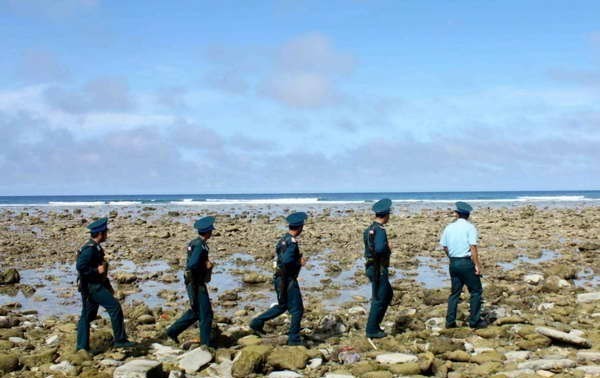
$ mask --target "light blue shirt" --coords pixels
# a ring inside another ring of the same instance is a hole
[[[449,257],[467,257],[471,255],[470,246],[477,245],[478,232],[475,226],[465,219],[460,218],[446,226],[442,234],[441,240],[440,242],[442,246],[448,248]]]

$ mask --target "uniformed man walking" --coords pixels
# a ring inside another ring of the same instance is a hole
[[[366,327],[366,336],[370,338],[381,338],[388,335],[379,327],[382,321],[393,297],[393,291],[389,279],[388,271],[391,252],[387,238],[387,234],[384,225],[388,223],[390,217],[392,201],[389,199],[382,199],[374,204],[372,209],[375,213],[375,218],[372,224],[364,231],[363,236],[365,251],[364,253],[366,261],[365,269],[372,286],[372,294],[371,305]]]
[[[301,325],[300,327],[301,320],[304,310],[301,293],[297,279],[302,266],[307,262],[300,252],[297,238],[302,233],[305,220],[307,219],[307,214],[303,212],[297,212],[290,215],[286,218],[289,225],[289,230],[278,242],[276,246],[276,271],[274,275],[274,286],[277,296],[278,304],[272,307],[251,321],[250,326],[252,330],[259,334],[264,334],[263,326],[265,322],[281,315],[286,311],[289,311],[291,318],[288,335],[288,345],[301,345],[302,341],[300,335]]]
[[[209,248],[206,242],[211,238],[214,225],[215,218],[210,216],[201,218],[194,223],[194,228],[198,230],[199,237],[193,240],[188,244],[187,251],[187,262],[184,277],[187,291],[190,303],[190,308],[173,324],[166,331],[166,335],[174,341],[178,343],[178,335],[185,330],[195,322],[198,321],[201,345],[212,346],[211,339],[211,332],[213,317],[213,312],[206,284],[210,281],[213,265],[209,258]]]
[[[487,326],[487,322],[481,319],[481,308],[482,286],[481,281],[482,269],[477,248],[478,233],[476,227],[468,221],[472,208],[468,203],[456,201],[454,213],[456,219],[445,228],[441,237],[441,244],[450,260],[449,270],[451,278],[451,293],[448,299],[448,307],[446,319],[446,328],[456,328],[457,307],[464,284],[468,288],[470,295],[470,315],[468,321],[470,328],[483,328]]]
[[[107,239],[108,231],[108,218],[102,218],[91,223],[86,227],[90,230],[91,238],[80,249],[77,254],[78,287],[82,297],[82,310],[77,329],[77,350],[83,349],[89,351],[89,344],[90,324],[97,316],[99,306],[104,307],[109,314],[113,331],[115,347],[130,347],[135,344],[128,341],[124,325],[124,319],[122,309],[119,303],[113,295],[114,291],[107,277],[108,265],[104,257],[104,251],[100,244]]]

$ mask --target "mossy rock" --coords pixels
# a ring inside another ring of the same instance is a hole
[[[0,354],[0,372],[3,373],[7,373],[15,371],[19,368],[19,359],[16,354]]]
[[[53,348],[22,356],[19,358],[19,362],[23,365],[29,368],[37,367],[46,364],[53,363],[57,356],[57,348]]]
[[[274,349],[269,355],[266,362],[275,369],[294,370],[299,370],[304,369],[309,358],[308,350],[302,346],[294,346],[290,347],[279,347]]]
[[[264,364],[267,356],[273,350],[273,346],[263,345],[251,345],[242,349],[238,357],[234,360],[232,368],[232,376],[241,378],[248,376],[259,371]]]

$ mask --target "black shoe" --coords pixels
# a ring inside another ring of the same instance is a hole
[[[472,325],[470,325],[471,328],[476,329],[480,329],[485,328],[489,325],[487,321],[480,319],[476,324]]]
[[[302,341],[303,340],[288,340],[287,343],[288,346],[302,346],[304,345]]]
[[[450,329],[457,328],[457,326],[456,322],[451,323],[447,324],[445,326],[446,329]]]
[[[126,340],[122,341],[114,342],[113,346],[116,348],[131,348],[135,346],[136,344],[136,343]]]
[[[383,331],[379,331],[375,333],[367,333],[366,336],[368,338],[376,339],[381,338],[383,338],[387,336],[387,335],[388,334]]]
[[[251,323],[249,326],[254,333],[259,336],[264,336],[266,333],[263,328],[255,325]]]

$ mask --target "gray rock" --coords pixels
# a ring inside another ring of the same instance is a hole
[[[354,351],[344,351],[339,353],[337,357],[339,362],[342,364],[353,364],[359,361],[360,361],[361,357],[360,354]]]
[[[48,345],[52,345],[58,342],[59,340],[59,336],[57,335],[52,335],[46,339],[46,344]]]
[[[527,283],[536,285],[541,282],[543,281],[544,277],[542,274],[534,273],[530,274],[525,274],[527,275],[523,276],[523,280]]]
[[[586,366],[581,366],[576,368],[575,370],[584,372],[587,376],[600,376],[600,365],[590,365]]]
[[[600,352],[586,351],[580,351],[578,352],[577,353],[577,360],[580,361],[600,362]]]
[[[526,375],[535,375],[535,371],[530,369],[520,369],[518,370],[505,371],[497,373],[500,375],[503,375],[509,378],[517,378]]]
[[[591,293],[586,293],[578,294],[577,297],[577,302],[580,303],[586,303],[600,300],[600,292],[593,292]]]
[[[532,352],[528,351],[510,351],[512,352],[507,352],[505,353],[506,359],[507,362],[511,362],[522,361],[529,359],[532,355]]]
[[[383,364],[394,364],[414,362],[418,362],[418,357],[414,355],[410,354],[400,353],[385,353],[377,356],[376,361]]]
[[[323,363],[323,359],[321,358],[312,358],[314,359],[310,359],[306,367],[309,369],[315,369],[319,368],[322,364]]]
[[[300,378],[304,376],[300,374],[290,370],[285,370],[283,371],[275,371],[270,373],[267,377],[270,378]]]
[[[178,366],[188,374],[194,373],[198,371],[205,366],[211,361],[213,357],[211,353],[201,347],[199,347],[184,354],[180,357]]]
[[[164,374],[161,362],[157,361],[142,359],[130,361],[121,366],[116,368],[113,375],[113,378],[162,378]]]
[[[537,327],[535,331],[541,334],[552,339],[571,344],[582,347],[590,347],[591,345],[589,341],[581,337],[576,335],[563,332],[552,328],[546,327]]]
[[[176,360],[183,352],[183,350],[164,345],[157,343],[153,343],[151,346],[152,353],[159,361],[164,362],[172,362]]]
[[[101,365],[111,367],[115,367],[123,365],[124,363],[125,362],[109,358],[105,358],[107,359],[102,359],[100,362]]]
[[[52,371],[61,373],[65,375],[69,375],[73,376],[77,374],[77,368],[69,362],[67,361],[63,361],[58,364],[52,365],[48,368]]]
[[[328,373],[326,374],[325,374],[324,378],[355,378],[355,376],[350,374],[329,373]]]
[[[28,341],[20,337],[9,337],[8,341],[14,344],[18,344],[17,345],[28,343],[26,342]]]
[[[523,362],[518,365],[518,369],[545,370],[557,370],[569,368],[576,366],[575,362],[569,359],[538,359],[540,360],[535,360]]]

